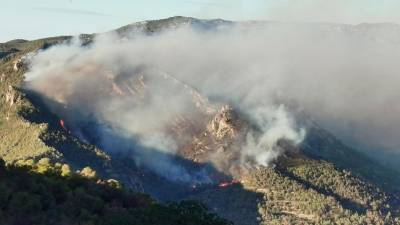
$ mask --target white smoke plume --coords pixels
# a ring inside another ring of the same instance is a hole
[[[295,130],[296,125],[292,118],[285,109],[283,105],[282,105],[277,108],[264,108],[262,107],[256,108],[252,114],[257,124],[261,126],[262,135],[257,138],[251,132],[247,133],[246,140],[246,144],[243,149],[245,155],[251,157],[260,165],[267,166],[282,153],[283,150],[278,146],[278,141],[283,139],[287,140],[291,140],[293,144],[297,145],[301,143],[305,136],[305,129]]]
[[[248,131],[241,149],[241,160],[249,159],[256,165],[269,165],[282,151],[277,144],[282,138],[296,145],[304,139],[305,131],[297,123],[286,107],[276,103],[276,98],[297,102],[305,111],[345,140],[371,148],[384,145],[389,149],[399,148],[398,135],[400,108],[398,102],[400,95],[397,89],[400,82],[396,72],[399,66],[396,60],[400,54],[396,32],[388,34],[373,25],[349,26],[316,24],[312,25],[275,23],[261,25],[250,23],[244,23],[234,27],[210,32],[201,32],[186,28],[178,29],[151,36],[137,35],[130,39],[123,39],[111,34],[98,36],[92,45],[81,47],[79,43],[60,45],[39,53],[31,59],[30,70],[26,75],[26,86],[53,101],[75,110],[81,115],[71,115],[49,105],[69,123],[82,126],[87,118],[93,118],[105,125],[99,135],[105,149],[110,148],[115,152],[133,148],[143,148],[173,156],[186,139],[173,136],[168,128],[177,115],[182,115],[194,124],[199,123],[192,97],[182,86],[175,86],[180,82],[191,86],[213,102],[230,104],[257,129]],[[178,173],[180,178],[194,176],[182,166],[164,158],[160,168],[152,154],[138,153],[138,162],[168,177]],[[140,84],[140,76],[143,72],[149,80],[143,83],[146,93],[141,93],[141,87],[124,87],[124,83],[134,82]],[[116,142],[110,133],[116,132],[126,140],[135,140],[135,146],[130,142]],[[160,81],[159,76],[173,75],[176,84]],[[153,93],[139,102],[140,96],[147,96],[148,92]],[[133,92],[135,99],[124,93]],[[117,82],[118,88],[112,87]]]

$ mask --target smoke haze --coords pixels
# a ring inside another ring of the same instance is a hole
[[[210,32],[202,32],[185,27],[150,36],[136,34],[132,39],[121,38],[114,34],[99,35],[90,46],[82,47],[78,41],[68,44],[60,45],[38,53],[31,58],[30,70],[26,75],[26,87],[63,106],[58,108],[48,101],[49,108],[65,119],[75,134],[86,140],[93,138],[85,136],[85,129],[92,119],[97,128],[96,140],[106,151],[134,151],[137,164],[143,165],[166,177],[192,183],[195,176],[198,182],[206,182],[210,178],[203,176],[204,170],[189,171],[171,159],[187,141],[185,135],[178,138],[170,132],[171,122],[182,116],[195,125],[203,123],[202,118],[211,118],[221,104],[229,104],[250,124],[241,141],[238,161],[225,163],[238,165],[267,166],[284,150],[279,148],[278,141],[284,139],[296,145],[301,143],[306,133],[284,102],[296,102],[303,111],[315,118],[318,122],[351,145],[370,150],[396,152],[400,146],[398,135],[400,131],[400,93],[397,89],[400,82],[398,59],[400,55],[400,28],[396,25],[364,25],[356,26],[338,25],[269,23],[265,24],[242,23],[235,26]],[[209,161],[219,167],[220,156],[210,155]],[[205,99],[193,101],[197,90]],[[154,157],[153,151],[162,153],[162,158]]]
[[[400,23],[400,18],[398,12],[400,8],[400,2],[395,0],[384,0],[380,1],[372,0],[336,0],[332,1],[318,0],[285,0],[279,1],[268,1],[264,3],[265,12],[261,17],[262,19],[291,22],[314,22],[337,23],[357,24],[362,23],[380,23],[389,22]]]

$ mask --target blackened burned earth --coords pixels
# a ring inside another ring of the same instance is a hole
[[[230,96],[220,95],[213,88],[209,89],[181,74],[199,70],[194,66],[183,70],[176,71],[154,59],[153,63],[130,58],[121,48],[131,52],[129,40],[148,35],[140,44],[146,47],[156,44],[163,46],[163,30],[183,33],[177,29],[183,26],[207,32],[227,32],[236,23],[222,20],[200,20],[182,17],[174,17],[163,20],[143,22],[118,29],[116,36],[104,38],[110,49],[99,45],[103,40],[94,40],[94,35],[81,35],[81,43],[69,37],[2,44],[1,76],[1,155],[7,162],[15,163],[32,159],[36,162],[45,157],[54,161],[68,164],[75,170],[82,170],[86,165],[95,169],[99,178],[119,180],[125,188],[147,193],[162,201],[193,199],[204,203],[211,211],[238,224],[399,224],[399,210],[398,187],[400,174],[382,166],[365,155],[345,145],[329,132],[324,129],[294,101],[284,98],[279,94],[265,96],[264,102],[243,94],[238,90]],[[240,26],[241,31],[262,25],[249,23]],[[136,46],[134,55],[148,51]],[[218,85],[222,93],[231,88]],[[231,85],[233,80],[226,80],[226,85]],[[152,58],[151,54],[140,56]],[[210,74],[216,71],[209,69]]]

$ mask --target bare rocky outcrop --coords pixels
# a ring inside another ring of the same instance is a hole
[[[125,96],[130,95],[138,98],[141,99],[144,97],[144,93],[146,86],[145,81],[145,77],[142,75],[138,75],[128,80],[120,80],[119,77],[114,78],[110,78],[113,80],[112,84],[112,88],[113,92],[114,93],[121,96]]]
[[[6,78],[6,74],[2,73],[0,76],[0,83],[4,82]]]
[[[20,96],[17,92],[13,86],[9,85],[9,86],[5,95],[5,99],[6,103],[8,103],[11,108],[14,104],[15,104],[19,102],[20,98]]]
[[[190,137],[182,148],[178,150],[179,154],[195,162],[206,163],[211,161],[216,168],[220,171],[224,171],[227,175],[231,175],[239,178],[242,174],[246,173],[246,168],[242,167],[242,160],[240,152],[241,146],[248,130],[248,124],[240,118],[231,105],[222,105],[218,111],[211,116],[205,116],[203,122],[195,125],[191,130],[197,130]],[[194,124],[190,121],[182,121],[179,126],[184,128],[187,124]]]
[[[13,70],[16,72],[21,70],[22,69],[26,69],[28,64],[29,58],[34,54],[36,53],[32,52],[30,53],[29,53],[18,58],[13,61]]]
[[[23,65],[23,59],[21,58],[17,59],[13,62],[13,69],[16,73]]]
[[[235,125],[238,121],[236,121],[237,119],[232,107],[228,105],[224,105],[218,112],[212,120],[207,126],[207,130],[217,139],[215,140],[221,140],[225,138],[227,138],[232,139],[236,137],[237,133]]]

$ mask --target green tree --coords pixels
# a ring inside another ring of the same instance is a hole
[[[61,167],[61,176],[66,177],[66,176],[70,176],[71,174],[71,170],[69,165],[67,164],[63,164]]]
[[[97,177],[97,175],[96,171],[89,167],[85,167],[81,170],[80,174],[85,177],[93,179]]]

